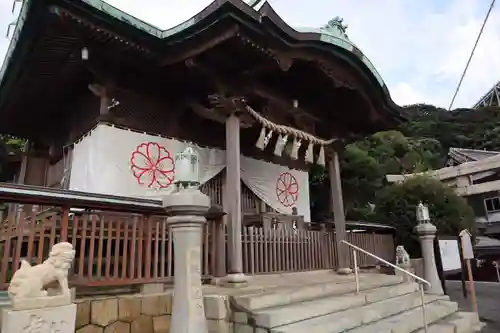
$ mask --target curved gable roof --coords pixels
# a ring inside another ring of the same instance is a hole
[[[267,1],[259,0],[215,0],[200,12],[184,22],[168,29],[162,30],[114,7],[101,0],[71,0],[72,5],[84,4],[92,7],[106,19],[111,19],[120,21],[128,26],[159,40],[167,41],[171,38],[175,38],[187,29],[202,21],[207,17],[225,6],[231,5],[249,18],[259,23],[268,20],[285,35],[296,42],[314,42],[318,45],[331,46],[347,55],[348,60],[375,86],[381,89],[383,98],[391,110],[397,107],[390,97],[387,87],[382,78],[368,58],[361,51],[340,29],[315,28],[294,28],[285,23],[273,9]],[[27,21],[31,21],[29,25],[34,25],[36,8],[55,4],[61,0],[24,0],[10,44],[4,61],[0,70],[0,89],[3,90],[7,73],[13,65],[13,55],[20,40],[22,39]],[[398,110],[400,117],[402,112]]]

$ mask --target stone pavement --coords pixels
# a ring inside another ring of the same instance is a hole
[[[479,313],[481,321],[488,325],[480,333],[500,333],[500,283],[492,282],[475,282]],[[452,300],[458,302],[461,310],[467,311],[471,311],[472,307],[470,299],[470,295],[466,300],[463,296],[460,281],[446,281],[447,294],[450,296]]]

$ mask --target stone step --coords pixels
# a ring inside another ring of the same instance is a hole
[[[409,333],[420,330],[424,327],[421,307],[417,305],[417,306],[410,310],[396,314],[373,323],[347,331],[346,333]],[[442,324],[438,324],[436,322],[457,312],[458,308],[457,303],[443,300],[437,300],[426,305],[426,320],[428,325],[435,323],[437,324],[434,329],[436,333],[443,329],[448,329],[448,327],[444,328]],[[336,330],[328,333],[338,332]]]
[[[403,295],[415,293],[418,289],[417,283],[401,283],[395,285],[364,291],[357,294],[335,295],[298,303],[260,310],[254,313],[253,318],[257,326],[267,328],[272,328],[302,321],[310,318],[322,316],[355,307],[358,307],[383,300],[396,297]],[[244,313],[239,313],[235,315],[235,321],[241,323],[247,323],[248,320]]]
[[[323,316],[310,319],[284,326],[272,328],[271,332],[276,333],[308,333],[312,331],[315,333],[338,333],[353,329],[364,325],[377,322],[406,311],[411,311],[416,308],[421,304],[420,294],[416,292],[387,299],[366,305],[361,306]],[[435,302],[449,299],[445,296],[431,296],[429,295],[424,298],[425,303],[431,303],[427,306],[433,306]],[[377,330],[368,330],[367,333],[380,332]]]
[[[269,308],[321,298],[326,296],[341,295],[356,292],[356,286],[353,275],[352,280],[341,281],[328,281],[324,282],[298,286],[289,286],[258,294],[243,295],[235,297],[235,301],[241,306],[251,311],[255,311],[261,309]],[[391,286],[399,284],[403,281],[402,277],[385,275],[375,276],[370,276],[360,277],[360,291],[369,290],[386,286]]]
[[[428,327],[428,333],[474,333],[478,332],[482,329],[483,325],[479,320],[478,314],[471,312],[457,312],[449,316],[440,320]],[[413,333],[425,333],[425,330],[423,328]]]

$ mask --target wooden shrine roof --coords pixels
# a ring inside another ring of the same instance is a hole
[[[224,68],[223,72],[244,74],[250,71],[260,79],[251,80],[252,91],[262,97],[268,94],[271,99],[276,93],[270,88],[281,88],[280,93],[305,105],[300,111],[315,117],[324,128],[322,134],[328,139],[330,127],[347,132],[367,132],[379,130],[392,126],[405,118],[402,109],[392,101],[385,83],[365,55],[338,29],[303,30],[299,32],[285,23],[267,2],[254,1],[253,7],[240,0],[217,0],[187,21],[168,30],[161,30],[113,7],[100,0],[24,0],[17,24],[0,75],[0,132],[27,137],[38,137],[56,130],[53,120],[60,127],[65,125],[65,113],[71,112],[72,104],[83,91],[88,92],[87,86],[105,73],[119,84],[132,85],[134,90],[153,91],[177,96],[180,89],[204,90],[197,75],[188,75],[186,59],[201,60]],[[87,47],[94,62],[83,62],[80,52],[83,47]],[[227,57],[228,49],[242,56]],[[226,84],[233,87],[237,82],[227,80]],[[273,72],[277,69],[284,73]]]

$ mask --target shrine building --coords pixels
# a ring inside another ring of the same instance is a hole
[[[341,19],[333,19],[326,26],[315,29],[297,29],[284,22],[267,1],[216,0],[185,22],[167,30],[159,29],[99,0],[24,0],[17,23],[11,32],[11,42],[0,73],[0,132],[27,139],[25,154],[14,182],[19,184],[82,192],[95,195],[155,200],[172,192],[175,179],[174,156],[192,144],[199,155],[202,189],[223,212],[228,234],[227,250],[231,255],[226,272],[232,275],[243,272],[242,228],[249,226],[264,228],[307,228],[311,220],[308,170],[317,163],[328,168],[331,182],[331,206],[334,214],[337,244],[346,237],[338,154],[346,141],[355,136],[366,135],[393,127],[405,119],[401,109],[391,99],[386,85],[372,63],[348,37]],[[336,246],[337,268],[347,267],[347,248]]]

